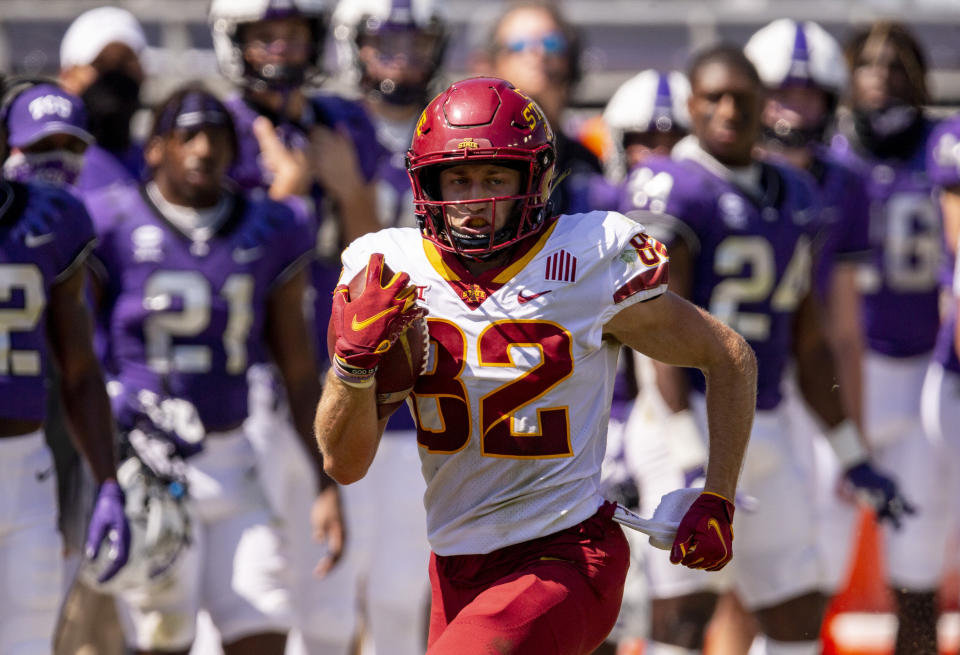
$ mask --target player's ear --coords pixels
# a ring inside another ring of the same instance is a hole
[[[164,155],[164,150],[163,137],[157,136],[153,136],[147,143],[144,149],[144,159],[151,171],[159,167]]]

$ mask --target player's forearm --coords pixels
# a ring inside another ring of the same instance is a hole
[[[826,335],[834,357],[834,361],[842,403],[845,413],[863,430],[862,410],[863,374],[862,368],[864,345],[860,308],[860,296],[856,284],[856,268],[849,264],[838,264],[831,279],[828,303],[828,319],[826,323]]]
[[[835,427],[848,418],[837,382],[836,365],[833,352],[825,340],[796,352],[797,374],[797,383],[802,396],[813,411],[828,428]]]
[[[300,382],[285,381],[293,422],[299,439],[305,450],[317,477],[318,488],[321,491],[334,482],[324,470],[324,461],[313,435],[313,416],[320,394],[320,386],[315,376],[311,376]]]
[[[340,484],[349,484],[363,477],[373,460],[379,441],[379,428],[373,387],[358,389],[342,383],[331,370],[327,376],[316,413],[314,425],[316,439],[323,457],[325,471]]]
[[[104,380],[95,365],[92,369],[79,375],[74,375],[66,371],[62,375],[60,388],[71,437],[78,450],[88,462],[97,483],[116,478],[116,463],[114,447],[114,434],[111,409],[104,385]]]
[[[748,343],[731,331],[720,339],[723,349],[722,357],[714,364],[703,370],[707,380],[706,400],[709,437],[709,449],[705,490],[719,494],[732,501],[734,497],[745,451],[748,443],[756,405],[757,371],[756,358]]]
[[[681,368],[664,364],[654,360],[653,364],[656,374],[656,386],[665,404],[672,412],[677,413],[689,409],[689,400],[690,384],[685,371]]]

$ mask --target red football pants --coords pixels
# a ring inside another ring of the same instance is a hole
[[[601,644],[614,625],[619,611],[629,559],[629,547],[619,525],[611,520],[615,505],[607,502],[594,516],[564,531],[501,549],[485,555],[439,556],[432,554],[430,564],[432,606],[427,655],[588,655]]]

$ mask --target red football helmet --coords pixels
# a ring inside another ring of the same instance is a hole
[[[556,156],[553,131],[538,104],[503,79],[478,77],[457,82],[431,101],[420,117],[407,156],[407,168],[413,191],[415,210],[422,234],[442,249],[473,258],[482,259],[538,232],[543,226],[552,183]],[[439,197],[439,173],[443,168],[466,163],[491,163],[518,169],[524,174],[520,194],[474,200],[444,201]],[[455,233],[447,216],[447,206],[511,200],[518,201],[505,226],[487,236],[473,237]]]

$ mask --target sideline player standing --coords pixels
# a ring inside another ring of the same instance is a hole
[[[898,482],[919,511],[901,530],[885,532],[886,578],[896,600],[899,623],[896,653],[936,652],[936,591],[944,574],[949,520],[946,458],[925,438],[921,418],[921,392],[940,322],[938,300],[941,259],[941,218],[933,199],[926,158],[934,125],[921,109],[928,100],[925,57],[920,44],[904,25],[881,21],[854,33],[844,48],[851,79],[848,113],[841,115],[832,145],[834,153],[864,175],[871,209],[869,232],[873,254],[860,276],[867,347],[864,372],[864,414],[871,445],[879,463],[896,473]]]
[[[606,200],[606,187],[601,165],[596,156],[577,139],[567,135],[563,129],[562,118],[582,74],[580,57],[582,40],[576,26],[569,22],[555,3],[543,0],[524,0],[508,3],[493,23],[483,51],[479,53],[474,71],[479,74],[490,75],[508,80],[537,102],[555,131],[557,183],[552,198],[553,205],[559,213],[578,213],[590,211]]]
[[[0,535],[0,653],[50,654],[55,624],[64,588],[62,543],[57,527],[57,497],[52,456],[44,441],[42,428],[47,405],[47,376],[54,361],[59,370],[59,385],[51,392],[61,394],[68,430],[77,448],[89,464],[99,489],[87,536],[87,555],[94,556],[103,548],[115,549],[114,564],[104,573],[103,582],[115,575],[126,562],[131,534],[124,513],[124,495],[116,480],[112,416],[102,374],[92,345],[92,325],[86,297],[85,261],[93,245],[93,226],[81,203],[66,191],[44,185],[32,185],[2,180],[0,184],[0,296],[5,300],[0,315],[0,493],[6,505]]]
[[[960,507],[956,504],[960,496],[960,431],[956,426],[960,425],[960,267],[958,253],[960,249],[960,114],[941,123],[932,134],[927,159],[927,170],[935,187],[943,217],[944,236],[948,265],[943,267],[941,283],[946,301],[944,313],[933,354],[924,382],[921,399],[922,418],[926,435],[947,456],[950,469],[947,478],[950,502],[949,528],[954,535],[960,521]]]
[[[170,583],[123,590],[117,595],[129,644],[145,652],[180,652],[193,642],[197,612],[205,607],[219,630],[227,655],[282,653],[292,614],[287,561],[258,477],[252,473],[255,459],[248,438],[248,366],[269,357],[275,362],[289,390],[291,412],[301,438],[309,441],[311,412],[320,390],[310,337],[302,309],[306,277],[305,264],[313,254],[309,231],[287,207],[267,199],[253,200],[226,188],[226,172],[236,156],[236,139],[229,112],[222,103],[200,87],[187,86],[159,105],[144,153],[153,175],[146,186],[118,185],[86,198],[98,229],[99,298],[105,309],[118,381],[132,398],[141,388],[187,400],[195,406],[206,431],[202,451],[186,460],[193,543],[177,559]],[[339,529],[336,525],[314,524],[314,530]],[[319,470],[321,461],[311,446],[311,460]],[[321,493],[319,501],[336,502],[336,497]]]
[[[323,583],[311,585],[305,602],[303,627],[306,649],[312,655],[342,655],[356,637],[356,623],[341,615],[355,609],[362,617],[365,640],[378,652],[394,655],[423,655],[429,603],[429,585],[424,575],[429,558],[422,498],[426,486],[415,465],[419,458],[415,427],[411,414],[405,409],[392,415],[385,431],[378,456],[364,480],[342,488],[350,545],[341,564]],[[442,4],[431,0],[346,0],[338,4],[330,20],[341,75],[354,91],[358,91],[376,130],[379,151],[376,173],[378,227],[414,226],[413,199],[404,161],[417,120],[430,97],[428,90],[439,72],[447,40],[447,26]],[[329,305],[329,295],[323,295],[321,300]]]
[[[502,79],[474,78],[454,84],[431,102],[420,118],[408,157],[420,229],[388,229],[358,240],[343,253],[344,284],[367,266],[367,285],[359,297],[349,298],[344,285],[334,296],[335,357],[316,416],[316,431],[329,473],[344,484],[363,478],[375,454],[386,419],[378,422],[372,385],[378,346],[421,315],[407,282],[422,290],[421,301],[429,312],[430,360],[410,399],[417,419],[432,558],[429,572],[434,592],[428,654],[515,653],[590,653],[603,641],[617,617],[628,560],[627,543],[612,517],[615,506],[599,497],[598,486],[617,355],[621,342],[674,364],[702,367],[711,380],[709,399],[712,442],[706,488],[682,519],[671,558],[688,566],[720,569],[731,557],[732,502],[754,401],[754,362],[746,344],[729,329],[666,290],[667,253],[634,222],[611,212],[553,216],[546,211],[556,159],[552,129],[537,104]],[[403,274],[376,285],[384,262]],[[359,317],[369,326],[359,331],[351,327]]]
[[[130,121],[140,106],[140,89],[145,76],[141,57],[147,46],[147,40],[141,25],[132,13],[119,7],[103,6],[85,11],[70,24],[61,41],[59,81],[65,90],[82,98],[89,114],[89,125],[95,141],[87,150],[84,168],[75,185],[81,191],[92,190],[118,182],[140,181],[145,173],[142,146],[132,140]]]
[[[664,423],[674,415],[665,410],[655,385],[650,360],[623,347],[613,397],[602,483],[619,474],[627,478],[614,487],[626,483],[633,485],[632,495],[640,500],[639,512],[646,517],[652,515],[661,496],[687,484],[680,466],[670,464],[674,452],[683,450],[677,423]],[[689,118],[686,105],[690,87],[683,73],[645,70],[630,78],[617,89],[604,109],[603,120],[610,133],[613,153],[609,160],[608,175],[617,182],[617,203],[629,171],[653,155],[668,155],[672,147],[689,131]],[[627,531],[626,536],[631,545],[631,567],[628,573],[620,615],[616,627],[598,654],[615,652],[617,641],[656,637],[656,629],[649,625],[658,612],[656,573],[671,579],[693,576],[713,579],[719,577],[672,565],[666,559],[647,552],[643,533]],[[706,450],[694,435],[696,462],[701,472]],[[631,383],[637,389],[635,397],[624,398],[618,391],[629,388]]]
[[[322,369],[326,362],[325,330],[329,317],[329,296],[336,283],[339,267],[331,258],[342,244],[377,228],[374,176],[378,151],[373,127],[359,104],[328,93],[308,92],[307,86],[321,74],[321,62],[327,30],[327,3],[322,0],[213,0],[208,16],[219,69],[237,90],[226,102],[236,126],[239,152],[229,175],[246,192],[268,195],[293,207],[314,230],[318,254],[310,268],[315,353]],[[283,390],[271,368],[257,365],[251,371],[251,420],[261,425],[252,437],[266,491],[287,532],[295,587],[297,623],[305,632],[318,633],[334,642],[336,648],[352,634],[353,606],[335,602],[329,615],[319,617],[308,595],[318,583],[313,571],[318,556],[324,556],[329,565],[340,558],[343,543],[317,543],[305,517],[315,510],[313,472],[306,466],[291,427]],[[335,589],[348,584],[340,579],[321,583]],[[340,495],[336,485],[330,485],[327,493]]]
[[[738,47],[721,44],[697,54],[688,73],[692,91],[689,104],[693,133],[674,147],[671,159],[652,159],[633,175],[649,181],[631,193],[630,200],[637,207],[657,213],[669,231],[674,269],[669,286],[701,306],[711,310],[745,337],[757,354],[759,374],[756,418],[742,478],[742,491],[758,500],[755,511],[739,513],[737,523],[741,557],[733,570],[736,592],[757,617],[767,638],[766,650],[770,654],[815,652],[825,601],[819,590],[815,512],[810,504],[796,501],[809,496],[808,484],[794,454],[780,383],[791,355],[796,359],[799,389],[827,427],[828,438],[838,452],[847,481],[874,496],[881,515],[897,521],[904,508],[894,484],[870,465],[855,425],[847,419],[838,396],[833,393],[833,367],[810,286],[810,241],[819,209],[814,181],[795,169],[753,159],[753,150],[760,133],[763,87],[755,68]],[[675,412],[689,407],[702,417],[703,377],[674,368],[662,368],[660,385]],[[709,611],[707,598],[680,597],[674,616],[678,625],[701,623],[700,641]],[[686,648],[700,648],[700,642],[680,645]]]

